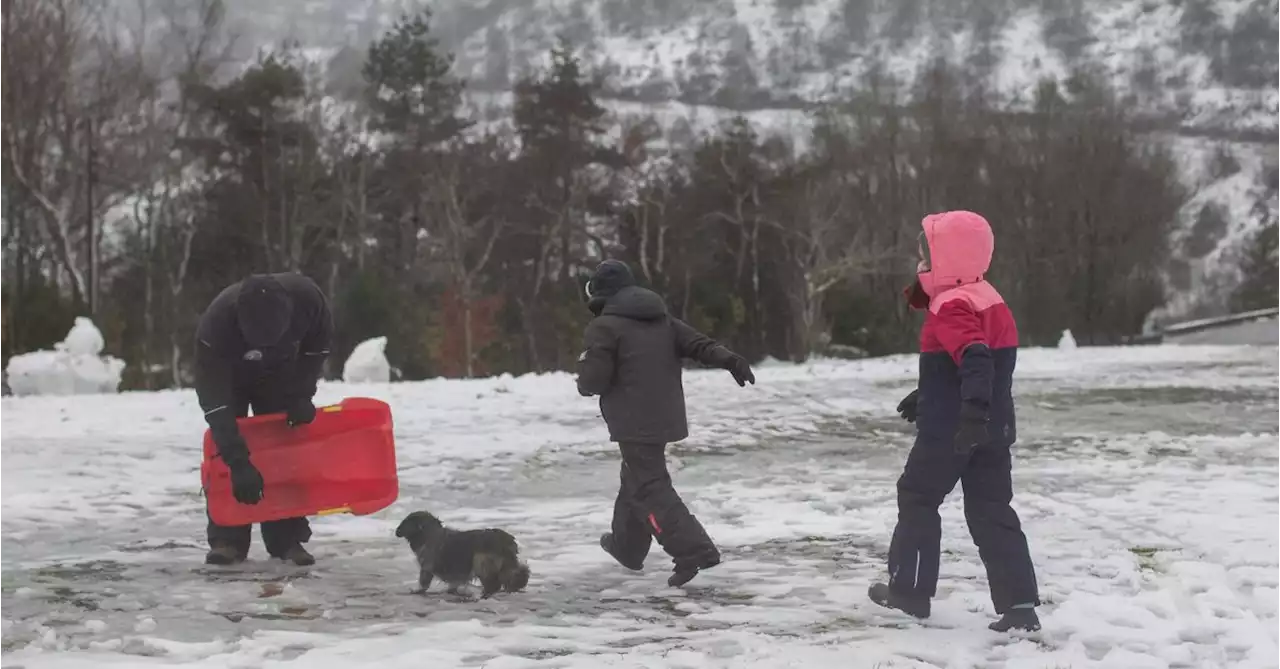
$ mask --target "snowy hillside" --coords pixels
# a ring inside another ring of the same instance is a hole
[[[1157,142],[1173,144],[1191,197],[1181,216],[1167,279],[1174,297],[1165,316],[1176,318],[1198,309],[1219,310],[1236,282],[1242,243],[1277,215],[1277,0],[697,0],[433,0],[371,0],[335,3],[324,0],[282,0],[272,3],[229,0],[232,22],[252,47],[295,38],[328,63],[330,78],[355,86],[366,45],[403,11],[426,5],[434,10],[434,31],[451,52],[478,105],[504,107],[513,81],[546,63],[549,49],[562,37],[571,42],[601,79],[607,107],[620,117],[653,116],[664,128],[689,138],[742,111],[762,130],[803,140],[808,105],[856,88],[869,68],[877,65],[907,82],[937,57],[965,66],[1010,104],[1024,104],[1042,77],[1064,78],[1081,69],[1106,75]]]
[[[771,106],[795,107],[856,85],[871,63],[882,62],[891,72],[907,79],[937,57],[969,65],[1009,99],[1026,98],[1041,77],[1064,77],[1076,68],[1100,68],[1148,115],[1203,131],[1248,132],[1274,137],[1276,110],[1277,3],[1273,0],[699,0],[464,0],[425,2],[398,0],[334,3],[321,0],[285,0],[268,4],[232,0],[232,15],[250,35],[251,44],[291,37],[311,46],[361,48],[405,8],[431,6],[441,42],[457,54],[457,67],[478,89],[504,89],[522,74],[545,63],[548,51],[561,36],[582,50],[613,96],[652,101],[677,100],[750,109]]]

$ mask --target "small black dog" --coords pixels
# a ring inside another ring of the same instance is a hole
[[[528,566],[518,560],[518,545],[513,536],[501,529],[489,529],[458,531],[447,528],[433,515],[424,511],[409,513],[396,530],[396,536],[407,540],[417,558],[420,568],[419,584],[425,593],[434,578],[438,577],[449,585],[448,593],[458,594],[458,589],[478,578],[482,585],[482,598],[487,598],[501,590],[515,592],[524,589],[528,584],[530,573]]]

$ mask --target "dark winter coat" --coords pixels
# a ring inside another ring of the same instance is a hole
[[[1018,331],[1012,312],[994,287],[983,279],[990,266],[994,244],[990,225],[980,216],[961,210],[926,217],[922,223],[931,261],[930,270],[920,274],[922,287],[929,299],[926,317],[920,336],[919,394],[917,408],[918,439],[937,442],[940,448],[949,449],[963,410],[986,416],[992,444],[1007,447],[1016,441],[1016,425],[1012,395],[1012,378],[1017,361]]]
[[[685,439],[689,435],[682,381],[682,359],[692,359],[710,367],[727,368],[736,355],[668,313],[663,299],[652,291],[632,285],[625,285],[610,295],[593,298],[598,315],[585,329],[585,349],[579,358],[577,384],[580,395],[600,395],[600,408],[613,441],[649,444],[664,444]]]
[[[294,273],[253,276],[227,287],[214,299],[201,317],[197,331],[195,365],[197,399],[211,427],[225,429],[242,407],[263,388],[281,396],[254,400],[287,407],[296,400],[310,400],[314,395],[323,364],[330,352],[333,324],[328,301],[318,286],[308,277]]]

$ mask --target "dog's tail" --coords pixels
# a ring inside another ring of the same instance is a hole
[[[508,563],[500,573],[500,578],[503,589],[507,592],[515,592],[523,590],[528,584],[530,577],[530,570],[526,563]]]

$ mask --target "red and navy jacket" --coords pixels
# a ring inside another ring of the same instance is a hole
[[[993,287],[983,282],[941,294],[929,308],[920,336],[919,391],[917,409],[917,424],[921,435],[950,440],[957,427],[962,402],[987,409],[989,435],[996,441],[1010,446],[1016,438],[1016,426],[1012,396],[1012,378],[1016,363],[1018,340],[1017,326],[1011,311]]]
[[[950,211],[925,217],[922,223],[930,266],[919,274],[915,305],[928,308],[920,336],[920,359],[917,413],[918,434],[923,438],[951,439],[957,427],[963,403],[987,412],[989,433],[995,442],[1010,445],[1017,438],[1012,393],[1012,377],[1016,364],[1018,341],[1017,325],[1009,308],[995,288],[982,278],[989,268],[994,249],[994,236],[985,218],[968,211]]]

